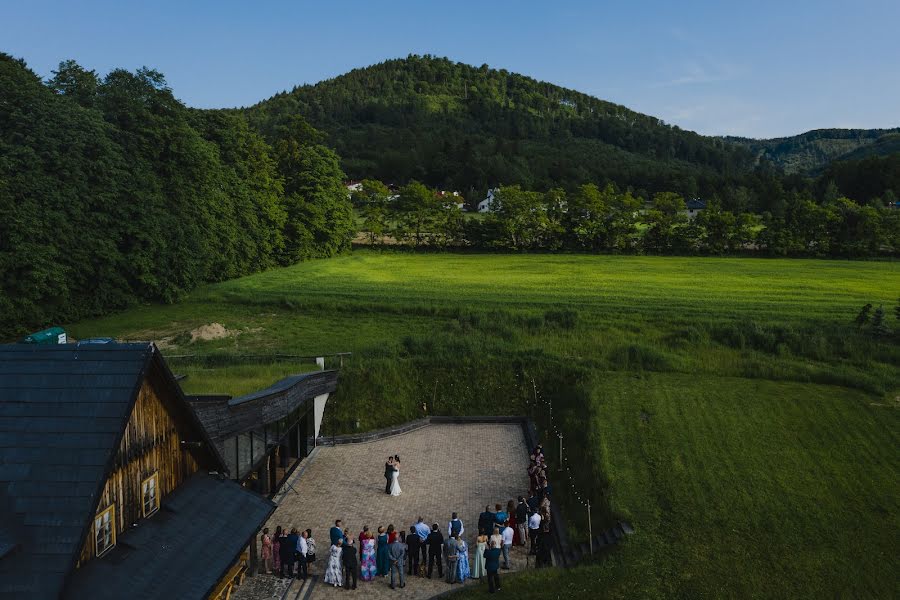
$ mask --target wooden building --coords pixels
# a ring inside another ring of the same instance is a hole
[[[141,598],[202,599],[217,595],[243,567],[245,549],[274,509],[272,501],[233,482],[219,446],[210,437],[153,344],[126,344],[37,346],[0,345],[0,599],[86,598],[99,599]]]

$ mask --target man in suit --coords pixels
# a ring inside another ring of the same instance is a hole
[[[339,519],[335,521],[334,526],[330,528],[329,534],[330,536],[331,545],[336,545],[337,541],[344,538],[344,533],[341,527],[342,521]],[[344,540],[345,544],[348,540]]]
[[[456,538],[450,533],[444,545],[444,550],[447,572],[446,579],[447,583],[452,584],[456,582],[456,570],[458,558],[458,550]]]
[[[413,576],[418,574],[420,559],[420,549],[422,542],[416,530],[415,526],[411,526],[408,535],[406,536],[407,552],[407,559],[408,575]]]
[[[390,490],[392,481],[392,477],[394,469],[393,462],[393,457],[389,456],[385,464],[385,471],[384,475],[386,480],[385,493],[390,495]]]
[[[296,560],[296,555],[299,537],[296,528],[292,528],[290,533],[280,545],[280,549],[281,569],[280,573],[281,577],[285,577],[285,570],[287,570],[287,577],[294,578],[294,564]]]
[[[358,560],[358,554],[353,547],[354,541],[348,540],[342,552],[341,556],[343,564],[344,584],[344,589],[348,590],[357,588],[358,572],[359,561]],[[352,579],[352,588],[351,586]]]
[[[390,562],[390,567],[391,581],[390,585],[391,589],[395,589],[395,572],[399,580],[399,588],[405,587],[405,572],[406,546],[406,537],[405,532],[401,531],[398,538],[389,546],[388,554]]]
[[[479,516],[478,523],[478,531],[480,535],[490,535],[494,526],[495,514],[490,509],[489,504]]]
[[[444,538],[440,531],[437,523],[432,525],[431,533],[427,536],[428,560],[428,578],[431,579],[433,571],[433,566],[437,565],[439,577],[443,578],[443,572],[442,551],[444,542]]]

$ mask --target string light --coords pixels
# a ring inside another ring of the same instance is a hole
[[[533,401],[529,395],[526,395],[526,404],[530,405],[532,401],[536,403],[541,403],[549,408],[548,414],[550,429],[559,437],[563,437],[559,429],[557,428],[553,418],[552,403],[542,397],[533,380],[532,380],[534,395]],[[584,499],[573,479],[567,456],[564,454],[560,457],[561,465],[564,465],[564,469],[568,482],[570,488],[578,503],[587,509],[591,508],[589,502]]]

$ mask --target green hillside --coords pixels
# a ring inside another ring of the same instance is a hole
[[[769,161],[788,174],[800,173],[807,174],[819,172],[834,160],[860,159],[873,154],[882,155],[900,151],[900,143],[898,139],[899,128],[894,129],[819,129],[788,137],[768,139],[755,139],[732,137],[723,138],[747,148],[760,160]]]
[[[750,151],[717,138],[706,137],[665,124],[661,120],[585,94],[503,70],[466,65],[443,58],[412,55],[405,59],[391,60],[274,96],[247,110],[250,119],[264,134],[271,135],[294,115],[301,115],[327,135],[327,140],[342,158],[342,167],[350,178],[373,178],[402,183],[414,178],[435,186],[470,191],[500,184],[520,184],[528,188],[570,187],[589,181],[601,184],[608,182],[649,191],[676,191],[689,195],[708,193],[723,186],[726,180],[746,174],[754,161]]]

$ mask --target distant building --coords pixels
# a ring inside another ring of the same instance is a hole
[[[499,192],[499,188],[492,188],[488,190],[485,200],[480,201],[477,205],[477,212],[482,213],[493,212],[497,207],[495,206],[497,194]]]
[[[685,213],[689,219],[693,219],[702,211],[706,209],[706,202],[702,200],[698,199],[692,199],[686,201],[686,209]]]
[[[351,193],[357,192],[362,190],[363,186],[361,181],[352,180],[345,182],[345,186],[349,193],[353,194]]]

